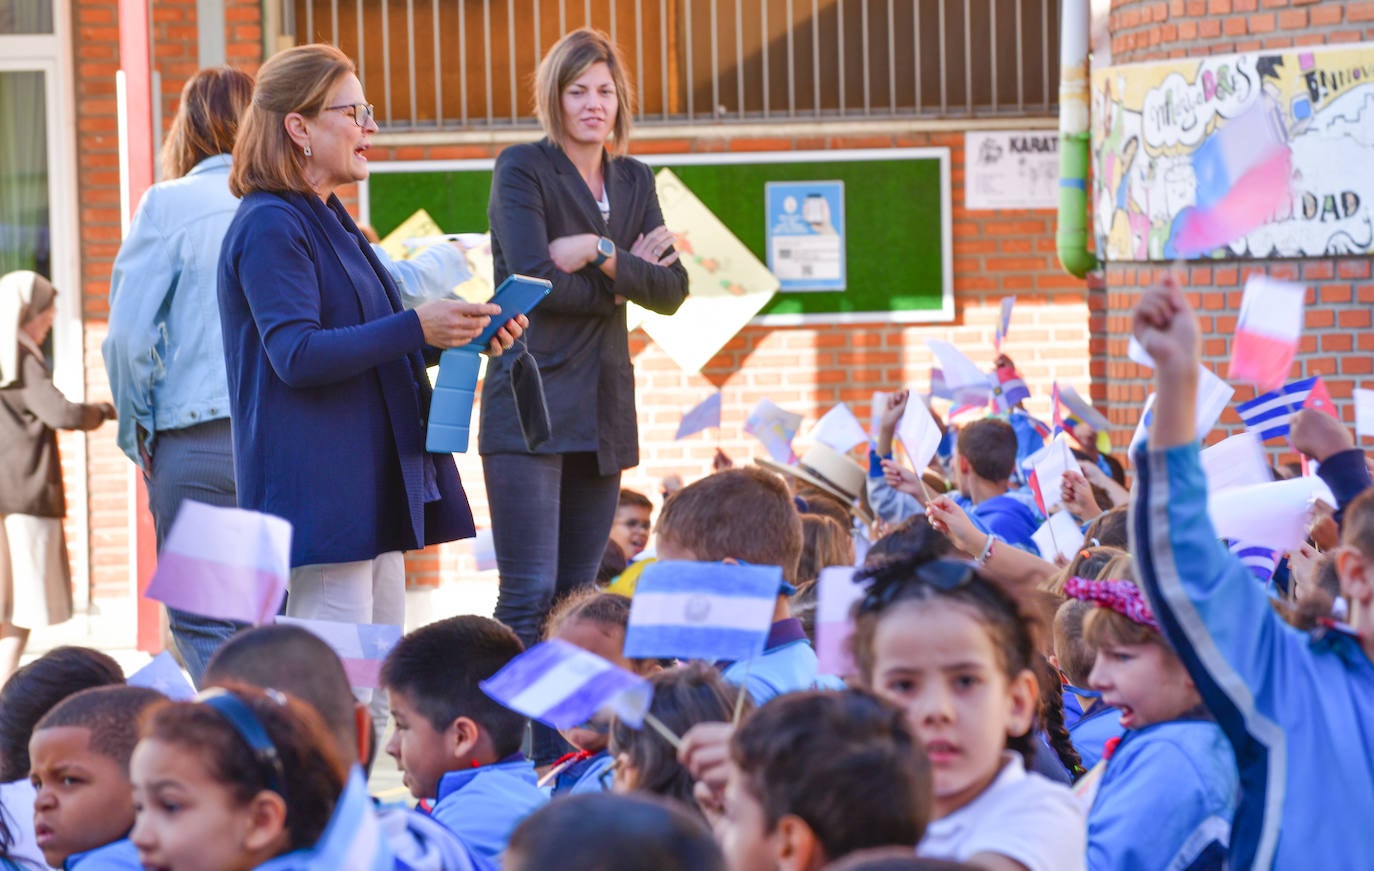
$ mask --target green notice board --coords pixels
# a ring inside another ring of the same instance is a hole
[[[953,318],[948,150],[934,148],[831,152],[649,156],[645,162],[670,168],[762,262],[766,263],[765,184],[771,181],[837,180],[844,182],[847,286],[843,291],[779,293],[761,313],[765,323],[895,321],[939,321]],[[490,162],[433,162],[390,165],[374,163],[366,197],[370,222],[383,237],[419,208],[424,208],[448,232],[473,232],[487,229],[486,209],[491,181]]]

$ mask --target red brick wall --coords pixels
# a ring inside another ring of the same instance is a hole
[[[992,337],[1001,295],[1014,294],[1019,298],[1004,350],[1016,361],[1033,393],[1032,410],[1047,416],[1050,383],[1054,380],[1089,387],[1089,296],[1084,282],[1068,277],[1057,265],[1054,212],[971,212],[963,207],[963,133],[897,134],[862,138],[831,136],[749,138],[651,139],[641,130],[633,150],[638,154],[845,148],[942,147],[951,149],[953,210],[955,320],[951,323],[926,325],[874,324],[784,328],[748,327],[727,344],[698,374],[686,374],[640,330],[631,337],[640,425],[641,465],[625,473],[623,483],[658,501],[659,482],[666,474],[678,474],[688,481],[707,473],[717,444],[738,462],[765,454],[760,444],[741,429],[749,410],[764,397],[805,416],[802,435],[834,404],[843,400],[866,423],[872,391],[910,384],[924,392],[932,359],[924,341],[929,337],[954,341],[978,363],[989,366],[993,356]],[[469,544],[431,548],[408,559],[411,581],[427,584],[472,570]],[[682,413],[717,389],[723,390],[722,425],[718,441],[715,431],[672,441]],[[412,146],[374,154],[373,160],[491,157],[496,150],[471,146]],[[481,526],[488,518],[479,461],[470,455],[459,457],[459,468]]]
[[[1302,282],[1308,287],[1304,332],[1292,378],[1321,374],[1346,422],[1353,425],[1352,389],[1369,381],[1374,364],[1374,332],[1369,331],[1374,288],[1370,286],[1370,259],[1362,257],[1293,260],[1202,262],[1191,264],[1186,276],[1202,320],[1205,363],[1225,379],[1230,347],[1245,278],[1254,271]],[[1374,39],[1374,2],[1279,0],[1119,0],[1112,5],[1110,28],[1114,64],[1159,61],[1164,59]],[[1118,443],[1129,439],[1149,390],[1149,372],[1126,359],[1126,352],[1135,290],[1164,274],[1159,264],[1113,263],[1106,270],[1105,391]],[[1237,393],[1208,442],[1244,429],[1234,405],[1254,397],[1255,389],[1236,384]],[[1287,456],[1277,441],[1270,445],[1276,455]]]

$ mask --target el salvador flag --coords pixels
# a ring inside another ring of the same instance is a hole
[[[628,658],[668,658],[741,661],[762,654],[783,580],[780,567],[680,561],[658,561],[644,568],[633,598],[623,653]]]
[[[491,698],[506,707],[558,729],[567,729],[589,722],[600,712],[608,710],[632,727],[639,728],[654,694],[649,682],[580,647],[559,639],[552,639],[536,645],[512,660],[492,677],[480,683],[481,689]]]
[[[1274,391],[1263,394],[1237,406],[1237,411],[1250,432],[1258,432],[1263,442],[1272,438],[1285,437],[1289,434],[1291,417],[1301,409],[1318,380],[1317,375],[1309,378],[1291,382]]]

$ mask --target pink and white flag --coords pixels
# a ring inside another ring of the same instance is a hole
[[[1306,288],[1301,284],[1273,279],[1260,274],[1252,274],[1247,281],[1237,324],[1228,376],[1230,380],[1253,384],[1265,392],[1283,384],[1291,369],[1302,329]]]
[[[402,626],[387,624],[360,624],[277,616],[277,624],[292,625],[305,629],[323,640],[340,658],[351,687],[361,689],[377,689],[380,684],[380,671],[386,657],[402,636]]]
[[[858,674],[849,648],[849,642],[854,630],[851,612],[854,604],[863,597],[866,588],[854,580],[855,567],[836,566],[822,569],[817,582],[817,605],[815,625],[816,648],[819,674],[843,677]]]
[[[269,622],[280,609],[290,573],[291,523],[279,517],[245,509],[216,507],[186,499],[180,508],[158,559],[158,565],[145,595],[176,609],[203,616],[260,625]]]

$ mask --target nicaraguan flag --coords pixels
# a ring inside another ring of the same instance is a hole
[[[378,689],[381,668],[386,656],[402,637],[402,626],[386,624],[361,624],[277,616],[275,623],[299,626],[320,638],[339,656],[352,688]]]
[[[628,658],[670,658],[738,661],[761,655],[769,631],[776,602],[784,581],[779,567],[678,561],[658,561],[644,568],[633,598],[623,653]]]
[[[994,347],[1000,353],[1002,343],[1008,333],[1011,315],[1016,299],[1015,295],[1001,298],[999,318],[994,337]]]
[[[157,569],[144,595],[166,605],[198,615],[259,625],[271,621],[281,607],[290,571],[291,524],[282,518],[246,509],[211,506],[188,499],[183,501],[158,557]]]
[[[130,676],[127,680],[128,685],[152,689],[162,694],[172,701],[187,701],[195,698],[197,692],[170,652],[164,650],[158,654],[146,665]]]
[[[1291,382],[1276,390],[1263,394],[1237,406],[1237,410],[1249,431],[1258,432],[1262,440],[1266,441],[1272,438],[1285,437],[1289,434],[1291,417],[1301,409],[1316,384],[1317,376]]]
[[[721,393],[717,391],[684,414],[674,439],[679,440],[707,429],[720,427],[722,398]]]
[[[588,651],[560,639],[552,639],[536,645],[515,658],[492,677],[480,683],[481,689],[491,698],[507,708],[558,729],[567,729],[590,722],[599,712],[608,711],[634,728],[640,727],[652,699],[653,691],[648,681]]]

